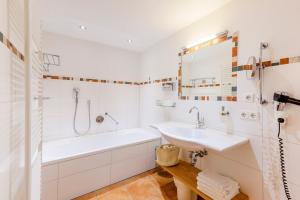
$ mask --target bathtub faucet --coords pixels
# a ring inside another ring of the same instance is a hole
[[[119,123],[116,119],[106,112],[105,115],[109,117],[117,126]]]

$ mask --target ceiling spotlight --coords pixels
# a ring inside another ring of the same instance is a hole
[[[82,30],[87,30],[87,27],[83,25],[81,25],[78,27]]]
[[[127,42],[131,44],[133,41],[130,39],[128,39]]]

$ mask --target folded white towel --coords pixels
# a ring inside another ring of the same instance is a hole
[[[230,191],[235,190],[239,190],[239,185],[237,184],[230,184],[222,186],[220,186],[214,183],[210,183],[209,181],[197,181],[197,184],[200,185],[204,185],[210,188],[213,188],[215,192],[217,192],[225,195],[229,193]]]
[[[200,172],[197,177],[197,180],[206,179],[208,181],[210,181],[218,183],[220,185],[228,184],[228,182],[231,183],[237,183],[237,182],[233,180],[228,177],[226,177],[216,173],[208,171],[202,171],[204,172]]]
[[[197,177],[197,181],[198,189],[212,198],[218,200],[224,200],[231,199],[236,195],[239,193],[239,184],[235,181],[229,178],[216,173],[205,171],[204,172],[200,172]]]
[[[225,187],[229,185],[237,185],[239,184],[235,181],[229,178],[213,172],[209,172],[205,171],[204,172],[200,172],[197,177],[197,181],[201,181],[212,184],[221,188]]]
[[[229,182],[231,181],[220,183],[222,182],[212,181],[210,179],[204,178],[202,178],[199,180],[196,181],[200,183],[202,182],[207,184],[211,184],[210,185],[222,190],[227,188],[228,187],[233,186],[237,186],[237,187],[239,186],[238,183],[234,182]]]
[[[223,195],[222,194],[215,191],[214,190],[212,187],[210,187],[203,185],[199,185],[198,184],[197,189],[209,196],[213,199],[215,200],[216,199],[221,199],[225,196]]]
[[[208,196],[212,198],[214,200],[230,200],[236,196],[238,193],[239,195],[239,191],[238,190],[229,194],[230,195],[225,196],[221,196],[216,193],[214,193],[210,190],[207,190],[200,187],[197,187],[198,190],[204,193]]]
[[[236,195],[239,193],[239,187],[233,187],[225,191],[219,191],[215,189],[215,188],[203,183],[198,184],[197,188],[204,193],[211,197],[215,200],[215,199],[219,199],[224,200],[231,199]]]

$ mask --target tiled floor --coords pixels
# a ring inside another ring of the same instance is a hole
[[[168,175],[160,171],[154,170],[153,171],[147,172],[129,179],[101,189],[96,191],[77,198],[74,200],[177,200],[177,195],[176,188],[174,184],[172,176],[165,176]],[[158,175],[163,174],[164,176]]]

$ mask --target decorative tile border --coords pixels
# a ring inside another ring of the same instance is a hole
[[[64,76],[47,75],[43,75],[43,79],[54,80],[68,80],[75,81],[90,82],[94,83],[109,84],[116,84],[133,85],[140,85],[140,82],[125,81],[109,80],[98,79],[86,78],[80,78]]]
[[[264,68],[277,66],[282,65],[290,64],[295,63],[299,63],[300,61],[300,56],[295,56],[297,57],[288,57],[277,59],[279,60],[273,60],[265,61],[264,60],[262,64]],[[232,69],[235,73],[239,71],[250,70],[252,69],[252,66],[250,65],[240,65],[242,66],[237,66]],[[259,63],[256,63],[256,66],[259,66]]]
[[[162,84],[177,81],[177,77],[171,78],[167,78],[154,80],[150,81],[152,80],[141,82],[133,81],[129,81],[111,80],[96,79],[88,78],[80,78],[64,76],[50,75],[43,75],[43,79],[54,80],[64,80],[77,81],[88,82],[104,84],[115,84],[134,85],[144,85],[162,83]]]
[[[2,32],[0,32],[0,42],[4,44],[14,55],[22,61],[24,62],[25,60],[25,58],[23,54],[16,48]]]
[[[182,88],[193,88],[191,87],[185,87],[182,83],[182,56],[185,55],[192,53],[200,49],[200,48],[204,48],[224,42],[228,40],[232,40],[232,50],[231,48],[232,56],[232,65],[231,63],[232,71],[232,77],[236,78],[237,77],[237,73],[236,69],[238,65],[238,38],[239,32],[235,32],[232,36],[225,34],[227,35],[222,35],[218,37],[208,41],[183,50],[183,52],[182,52],[177,55],[181,57],[181,62],[179,63],[178,76],[178,93],[179,99],[184,100],[189,100],[189,96],[182,96]],[[233,86],[232,89],[232,94],[236,96],[194,96],[194,100],[201,100],[201,101],[205,100],[226,101],[236,101],[237,99],[236,95],[237,87],[238,86]],[[206,87],[217,87],[217,85],[210,84],[210,85]]]
[[[193,98],[191,98],[188,96],[180,96],[179,99],[182,100],[190,100],[207,101],[211,100],[216,101],[237,101],[237,97],[235,96],[228,96],[224,97],[220,96],[193,96]]]
[[[140,85],[155,84],[164,83],[168,83],[177,81],[179,79],[176,77],[168,77],[170,78],[166,78],[154,80],[151,81],[151,80],[143,82],[140,82]]]
[[[216,83],[214,84],[206,84],[192,85],[182,85],[182,88],[199,88],[214,87],[219,87],[225,85],[223,86],[227,85],[231,85],[231,83],[225,84]]]

